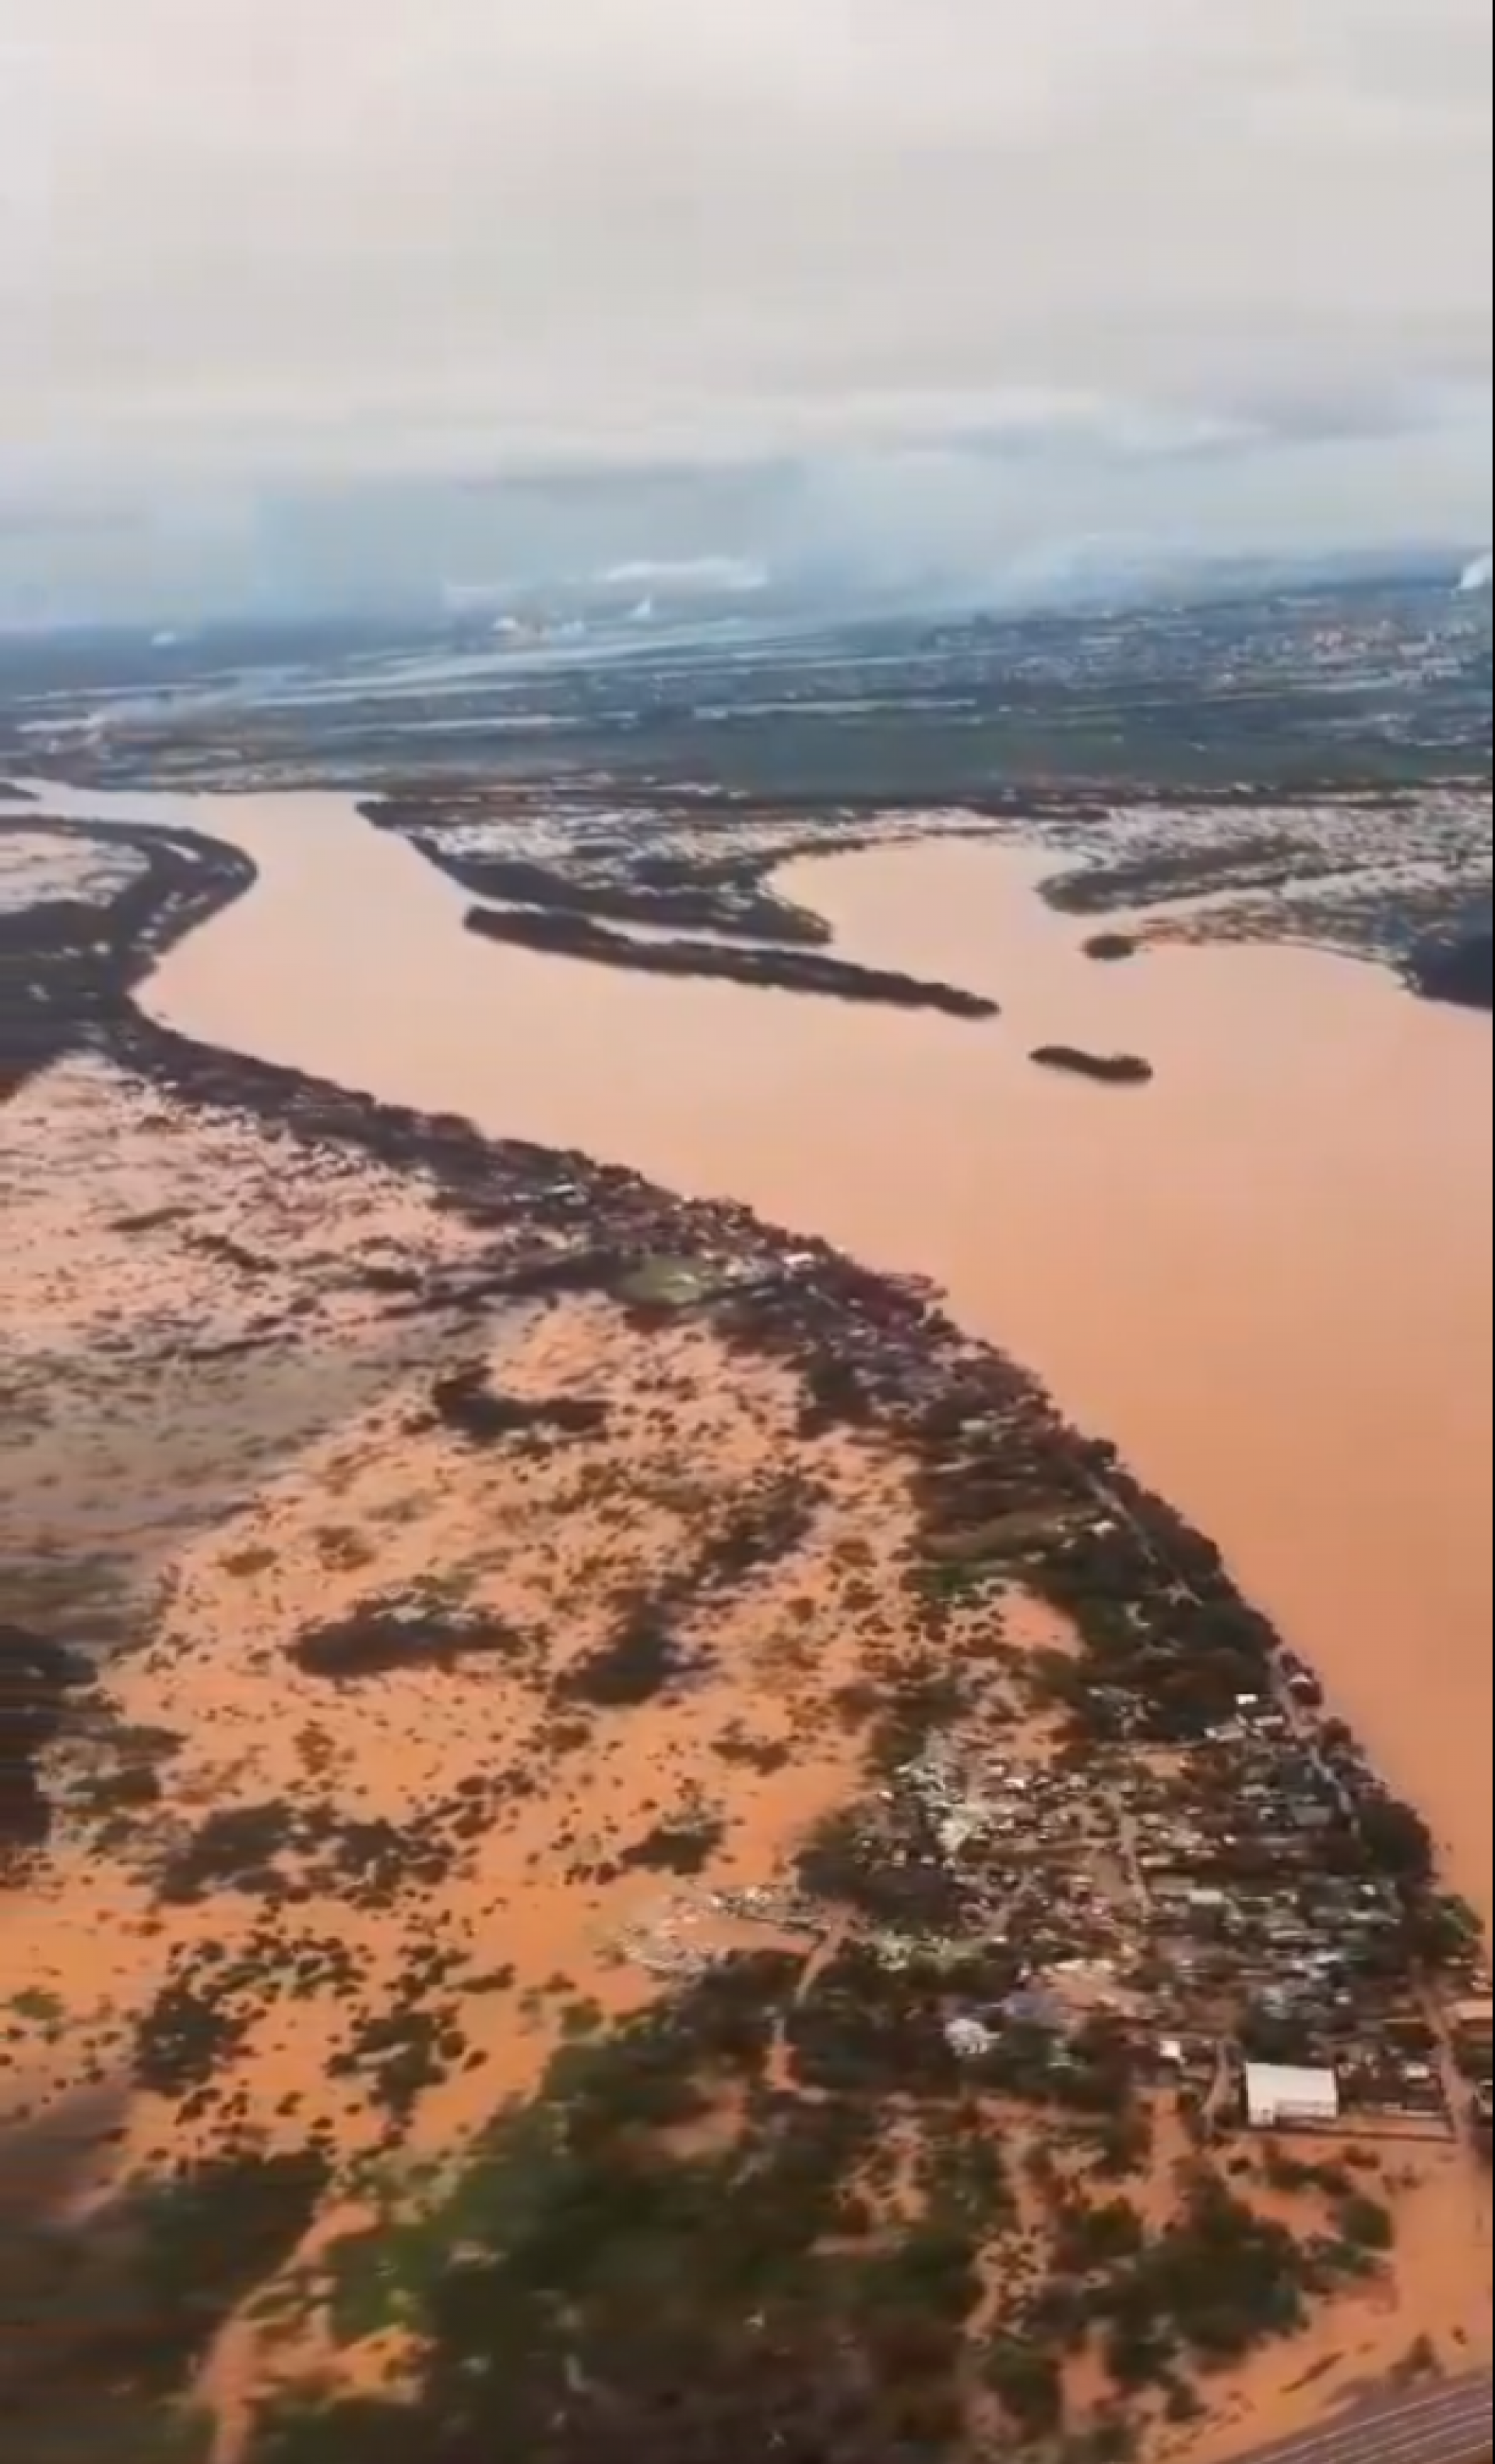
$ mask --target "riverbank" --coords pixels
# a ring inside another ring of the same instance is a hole
[[[1458,1885],[1490,1912],[1489,1304],[1491,1045],[1484,1018],[1411,1001],[1382,970],[1296,950],[1162,948],[1110,969],[1084,957],[1082,928],[1034,896],[1052,858],[951,840],[793,865],[780,884],[791,904],[829,915],[837,948],[865,964],[1001,987],[1004,1018],[987,1032],[930,1016],[763,1000],[740,987],[643,979],[472,943],[458,889],[341,799],[310,796],[168,807],[232,830],[261,869],[257,888],[158,971],[145,997],[157,1015],[200,1036],[422,1111],[460,1111],[487,1131],[627,1160],[670,1188],[738,1196],[777,1221],[804,1222],[873,1265],[933,1276],[960,1322],[1038,1366],[1078,1419],[1108,1431],[1153,1486],[1184,1504],[1312,1662],[1401,1792],[1428,1809]],[[1048,1041],[1146,1054],[1155,1080],[1134,1103],[1031,1067],[1026,1049]]]

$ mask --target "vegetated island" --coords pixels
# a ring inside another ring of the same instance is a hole
[[[1041,886],[1044,898],[1066,913],[1108,922],[1082,945],[1092,957],[1115,960],[1153,941],[1301,941],[1379,959],[1423,989],[1405,956],[1422,935],[1444,934],[1488,869],[1488,782],[1453,775],[1415,788],[1300,779],[1294,787],[1196,785],[1174,792],[1123,780],[1057,789],[964,787],[950,798],[840,793],[801,785],[769,795],[668,776],[570,775],[479,781],[469,772],[393,780],[385,794],[363,801],[359,810],[484,900],[732,939],[826,949],[834,936],[823,916],[782,895],[776,875],[795,859],[957,834],[1035,841],[1061,854],[1065,868]]]
[[[1032,1048],[1029,1058],[1044,1067],[1066,1071],[1104,1083],[1117,1085],[1135,1085],[1149,1082],[1154,1074],[1152,1065],[1143,1057],[1127,1053],[1102,1054],[1066,1044],[1045,1044]]]
[[[693,845],[683,850],[638,841],[619,828],[605,805],[573,852],[571,869],[482,844],[481,831],[496,823],[523,829],[525,801],[492,787],[390,794],[360,802],[358,811],[377,826],[405,836],[426,859],[484,900],[760,941],[823,948],[833,936],[825,918],[779,895],[765,878],[765,859],[748,850],[711,857]],[[686,805],[686,818],[698,824],[711,808],[696,802]],[[464,822],[473,825],[477,843],[464,835]],[[744,820],[751,817],[735,804],[725,810]]]
[[[1299,942],[1381,962],[1422,997],[1490,1007],[1488,779],[1452,775],[1420,786],[1298,787],[1233,807],[1226,799],[1144,797],[1128,802],[1125,847],[1097,833],[1041,890],[1050,906],[1079,917],[1117,910],[1121,928],[1094,933],[1082,946],[1091,957],[1118,958],[1146,943]]]
[[[738,947],[687,938],[639,940],[579,913],[525,909],[501,910],[484,907],[468,910],[464,920],[469,931],[496,941],[620,969],[675,977],[691,977],[868,1003],[932,1010],[964,1020],[987,1020],[1000,1014],[997,1001],[947,983],[778,946]]]
[[[1489,920],[1460,933],[1428,936],[1414,949],[1405,971],[1418,991],[1426,998],[1489,1011],[1495,1003],[1495,985],[1492,981],[1492,932]]]
[[[1095,860],[1058,874],[1043,885],[1044,896],[1059,911],[1082,916],[1131,904],[1156,906],[1263,879],[1274,883],[1298,877],[1314,867],[1315,851],[1310,841],[1284,830],[1257,830],[1223,842],[1149,847],[1140,853]],[[1120,955],[1110,948],[1097,955]]]
[[[300,1357],[312,1287],[267,1330],[264,1304],[287,1196],[311,1183],[309,1244],[412,1343],[420,1409],[344,1411],[285,1478],[248,1490],[75,1712],[52,1628],[76,1617],[55,1551],[26,1594],[30,1631],[0,1636],[45,1737],[48,1842],[29,1805],[9,1870],[27,1989],[8,2004],[5,2060],[50,2064],[61,2091],[128,2076],[121,2167],[83,2219],[1,2235],[0,2409],[28,2454],[112,2448],[146,2464],[207,2456],[201,2369],[232,2325],[244,2464],[755,2464],[777,2448],[827,2464],[1089,2464],[1193,2434],[1251,2356],[1253,2398],[1305,2377],[1290,2339],[1322,2308],[1349,2313],[1339,2371],[1308,2366],[1325,2400],[1369,2366],[1435,2367],[1436,2296],[1398,2261],[1462,2162],[1442,2056],[1449,2041],[1484,2079],[1478,1925],[1438,1886],[1432,1843],[1209,1544],[1002,1354],[965,1336],[917,1280],[879,1274],[727,1201],[687,1201],[628,1171],[400,1108],[180,1035],[127,999],[90,1012],[56,1103],[99,1113],[75,1149],[111,1193],[95,1232],[100,1272],[148,1243],[135,1323],[161,1335],[158,1299],[199,1237],[191,1207],[113,1213],[163,1149],[180,1192],[203,1145],[229,1137],[231,1238],[213,1235],[216,1410],[231,1422],[239,1331]],[[42,1075],[14,1094],[12,1150],[36,1159],[35,1226],[55,1221],[57,1126]],[[329,1238],[378,1185],[408,1244],[396,1261]],[[1320,2119],[1289,2145],[1251,2116],[1281,2066]],[[91,1366],[143,1386],[114,1339]],[[173,1412],[195,1375],[173,1353]],[[45,1279],[45,1238],[16,1246]]]

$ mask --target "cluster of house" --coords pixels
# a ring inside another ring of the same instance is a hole
[[[923,1853],[966,1880],[975,1929],[1021,1953],[1026,1981],[1020,1995],[956,2014],[949,2041],[973,2057],[1011,2021],[1064,2035],[1099,2012],[1124,2027],[1154,2072],[1228,2100],[1253,2126],[1368,2127],[1444,2136],[1455,2121],[1448,2048],[1475,2080],[1476,2106],[1489,2073],[1487,1993],[1437,2012],[1405,1943],[1406,1911],[1396,1888],[1346,1859],[1337,1870],[1327,1842],[1345,1838],[1339,1780],[1298,1733],[1290,1715],[1253,1696],[1195,1749],[1153,1751],[1131,1745],[1095,1769],[988,1752],[967,1754],[942,1740],[899,1772],[896,1785],[927,1842]]]
[[[1126,2022],[1164,2074],[1217,2091],[1223,2077],[1246,2120],[1265,2129],[1291,2121],[1446,2131],[1457,2113],[1446,2025],[1430,2010],[1406,1941],[1406,1906],[1397,1887],[1354,1848],[1357,1814],[1376,1783],[1357,1754],[1330,1743],[1313,1678],[1285,1653],[1271,1680],[1201,1734],[1163,1748],[1134,1737],[1106,1753],[1104,1768],[987,1738],[976,1751],[939,1743],[898,1773],[891,1792],[910,1819],[891,1854],[947,1866],[961,1881],[974,1934],[1021,1954],[1025,2004],[956,2014],[957,2040],[972,2047],[1013,2019],[1061,2035],[1099,2010]],[[820,1242],[795,1242],[734,1204],[681,1206],[630,1175],[521,1149],[514,1156],[526,1203],[504,1214],[537,1283],[603,1282],[627,1303],[669,1316],[743,1303],[777,1329],[784,1349],[833,1362],[880,1391],[918,1403],[971,1374],[973,1350],[940,1312],[931,1287],[867,1274]],[[646,1964],[679,1972],[715,1957],[718,1932],[677,1903],[628,1946]],[[819,1930],[813,1907],[767,1883],[754,1904],[713,1911],[804,1932]],[[862,1925],[890,1960],[939,1947],[895,1926]],[[1484,2057],[1464,2034],[1458,2059],[1488,2109],[1487,2018]],[[993,1394],[1021,1375],[990,1358]]]

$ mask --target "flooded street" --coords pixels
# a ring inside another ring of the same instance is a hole
[[[839,956],[949,979],[996,997],[1003,1015],[991,1024],[585,967],[482,942],[461,931],[464,893],[339,796],[202,799],[63,797],[48,788],[51,809],[186,822],[239,843],[261,867],[259,887],[171,954],[144,991],[145,1006],[185,1032],[424,1109],[469,1113],[486,1132],[588,1149],[693,1193],[732,1192],[780,1221],[827,1236],[873,1265],[929,1272],[948,1287],[955,1315],[1040,1372],[1071,1417],[1114,1440],[1135,1469],[1223,1546],[1245,1591],[1277,1617],[1391,1778],[1435,1823],[1453,1880],[1487,1911],[1490,1900],[1490,1021],[1412,1000],[1383,972],[1297,950],[1167,948],[1109,967],[1082,956],[1085,926],[1052,913],[1033,893],[1053,858],[956,840],[794,866],[781,886],[834,919]],[[1157,1073],[1143,1089],[1107,1088],[1037,1069],[1025,1056],[1045,1040],[1144,1054]]]

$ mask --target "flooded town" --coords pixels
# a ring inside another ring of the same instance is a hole
[[[1490,2088],[1487,1403],[1463,1372],[1488,1339],[1488,1020],[1421,981],[1488,849],[1488,793],[1465,774],[1383,795],[1017,791],[931,803],[369,772],[359,794],[246,759],[232,793],[188,721],[172,760],[109,732],[88,751],[52,710],[0,808],[6,1198],[14,1269],[0,1636],[0,2099],[12,2228],[0,2282],[0,2425],[24,2455],[288,2464],[608,2457],[610,2390],[663,2459],[732,2454],[738,2384],[818,2459],[1221,2464],[1376,2405],[1462,2405],[1488,2357]]]
[[[1487,0],[563,0],[538,9],[481,0],[0,0],[0,2464],[1495,2464],[1492,1129],[1491,11]]]

